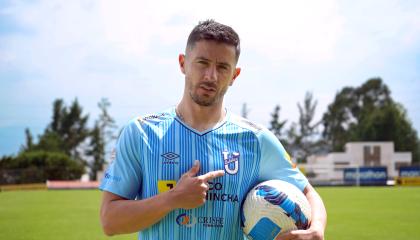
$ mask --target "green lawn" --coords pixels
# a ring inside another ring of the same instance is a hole
[[[363,188],[349,187],[337,187],[333,188],[317,188],[323,198],[327,207],[328,215],[328,224],[326,239],[333,240],[359,239],[363,240],[408,239],[412,240],[420,239],[420,187],[367,187]],[[119,236],[110,238],[103,235],[98,218],[101,192],[92,190],[78,191],[74,190],[62,191],[40,191],[18,191],[0,192],[0,239],[40,239],[44,240],[53,239],[113,239],[117,240],[137,238],[136,234]]]
[[[126,239],[137,239],[137,234],[129,235],[124,235],[110,238],[105,236],[102,232],[99,220],[99,209],[101,197],[101,192],[97,190],[51,190],[47,191],[43,190],[33,191],[14,191],[0,192],[0,239],[8,240],[11,239],[17,240],[24,239],[37,239],[41,240],[58,239],[80,240],[111,239],[119,240]]]
[[[339,240],[409,240],[415,240],[420,239],[420,187],[342,187],[338,188],[318,188],[317,190],[323,198],[327,208],[328,216],[328,222],[326,235],[326,239]]]

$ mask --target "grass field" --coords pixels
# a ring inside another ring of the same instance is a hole
[[[387,239],[392,240],[420,240],[420,187],[336,187],[332,188],[317,188],[323,198],[328,210],[328,226],[326,234],[326,240],[383,240]],[[117,240],[137,238],[136,234],[125,235],[109,238],[103,235],[100,225],[98,216],[101,193],[95,190],[84,190],[50,191],[41,190],[37,191],[14,191],[0,192],[0,239],[41,239],[45,240],[52,239],[113,239]]]

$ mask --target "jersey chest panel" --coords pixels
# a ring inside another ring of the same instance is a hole
[[[143,153],[143,169],[147,169],[146,174],[142,174],[142,188],[138,194],[143,198],[147,198],[175,187],[180,177],[192,167],[194,160],[200,160],[200,171],[198,175],[217,170],[224,170],[225,175],[209,181],[209,189],[207,193],[206,202],[203,206],[190,210],[179,209],[169,214],[153,227],[157,232],[156,228],[177,228],[181,234],[188,228],[200,229],[206,231],[217,232],[222,235],[226,231],[226,227],[236,229],[234,235],[240,234],[240,210],[241,204],[249,189],[257,183],[259,167],[259,151],[258,142],[253,134],[249,132],[235,131],[226,127],[201,135],[192,132],[179,126],[173,125],[164,131],[150,134],[148,138],[149,149]]]

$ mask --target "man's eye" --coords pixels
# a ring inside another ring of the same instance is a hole
[[[228,67],[224,65],[219,65],[219,67],[218,65],[219,69],[226,70],[228,69]]]

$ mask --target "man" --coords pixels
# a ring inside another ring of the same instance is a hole
[[[297,168],[293,167],[289,157],[280,143],[268,130],[230,113],[223,106],[224,95],[240,74],[240,68],[236,67],[240,52],[240,44],[238,35],[232,28],[211,20],[198,23],[189,36],[185,54],[178,55],[180,68],[185,77],[184,94],[179,104],[172,109],[133,120],[124,128],[117,143],[115,160],[111,164],[105,175],[100,188],[104,191],[101,209],[101,219],[104,231],[108,235],[127,233],[139,231],[139,239],[243,239],[240,218],[241,203],[249,189],[263,181],[273,179],[285,180],[295,185],[303,191],[312,206],[312,222],[309,229],[295,231],[276,237],[280,239],[323,239],[326,222],[326,212],[320,197]]]

